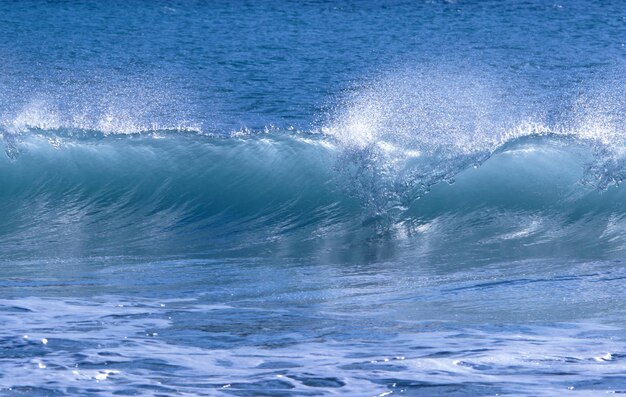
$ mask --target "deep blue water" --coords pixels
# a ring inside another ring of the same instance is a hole
[[[455,1],[397,2],[168,2],[154,1],[62,2],[0,2],[0,396],[214,396],[387,396],[476,395],[579,396],[626,392],[626,156],[626,4],[622,1]]]

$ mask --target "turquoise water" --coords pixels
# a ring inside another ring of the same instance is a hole
[[[626,6],[621,2],[457,2],[214,2],[0,2],[0,202],[0,395],[13,396],[214,396],[272,396],[591,395],[626,392],[626,260],[626,157]]]

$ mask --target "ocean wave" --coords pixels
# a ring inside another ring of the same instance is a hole
[[[433,241],[449,241],[457,230],[467,231],[463,244],[474,246],[506,241],[533,245],[544,242],[574,241],[581,246],[580,237],[608,242],[603,252],[621,251],[620,239],[626,229],[622,182],[626,177],[626,138],[623,78],[591,90],[573,100],[567,112],[539,118],[533,106],[518,105],[519,99],[492,80],[473,76],[411,71],[374,79],[340,100],[326,120],[307,132],[271,127],[258,131],[243,129],[229,133],[208,131],[175,117],[152,122],[130,108],[108,119],[99,106],[90,117],[77,117],[90,106],[74,106],[69,113],[58,112],[43,103],[33,103],[4,122],[0,129],[5,155],[0,160],[0,229],[3,252],[24,253],[25,241],[52,242],[41,245],[52,254],[160,250],[172,253],[269,247],[292,255],[295,250],[332,250],[374,240],[409,241],[413,247],[433,247]]]
[[[162,130],[130,135],[109,135],[96,131],[74,130],[35,130],[20,135],[4,136],[4,147],[11,154],[0,159],[0,199],[3,204],[0,226],[3,252],[22,252],[26,241],[36,241],[53,255],[94,250],[101,253],[140,250],[201,251],[218,247],[224,250],[287,244],[286,251],[293,254],[290,244],[304,242],[318,249],[328,242],[359,241],[381,238],[414,241],[417,246],[425,236],[436,234],[439,240],[458,229],[466,229],[471,242],[559,239],[566,227],[587,225],[587,235],[605,236],[608,241],[626,232],[624,192],[620,184],[625,171],[620,151],[572,134],[536,133],[535,127],[487,152],[444,154],[439,150],[426,155],[380,142],[357,150],[328,135],[318,133],[266,132],[220,136]]]

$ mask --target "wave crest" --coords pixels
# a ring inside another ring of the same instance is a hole
[[[522,139],[534,136],[557,137],[589,147],[596,154],[582,181],[601,189],[618,184],[623,180],[623,161],[626,144],[626,87],[623,80],[606,82],[575,99],[569,112],[564,112],[550,122],[529,104],[524,106],[509,84],[495,85],[496,79],[427,69],[397,72],[367,83],[364,87],[347,96],[321,131],[335,141],[342,150],[342,158],[338,170],[354,181],[351,191],[377,212],[384,213],[392,206],[399,205],[405,206],[424,194],[434,185],[442,181],[452,182],[456,174],[467,168],[480,165],[496,153]]]

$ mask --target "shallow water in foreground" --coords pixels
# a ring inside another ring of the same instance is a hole
[[[388,263],[325,265],[273,260],[238,261],[175,260],[145,263],[133,258],[116,257],[57,263],[19,262],[21,269],[48,269],[50,273],[27,278],[3,278],[3,294],[14,293],[0,301],[3,328],[0,334],[3,356],[2,391],[10,395],[179,395],[389,395],[431,395],[435,394],[468,395],[521,394],[536,395],[588,395],[626,390],[626,343],[624,339],[624,294],[621,286],[626,275],[619,262],[564,263],[535,261],[471,266],[451,272],[411,263]],[[61,278],[53,269],[70,265],[76,270],[72,277]]]

